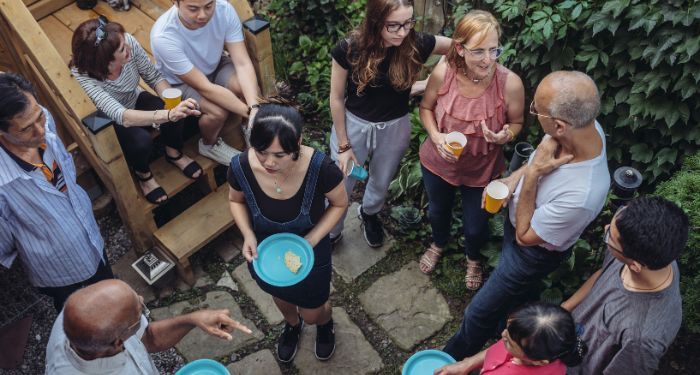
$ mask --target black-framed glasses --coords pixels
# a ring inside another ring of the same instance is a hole
[[[393,23],[385,24],[385,27],[388,32],[395,33],[399,31],[399,30],[403,28],[406,32],[410,31],[414,27],[416,23],[416,19],[411,19],[401,24],[397,23]]]
[[[94,46],[98,46],[101,42],[106,36],[107,32],[105,29],[106,26],[109,21],[108,20],[105,16],[101,15],[98,18],[99,26],[96,28],[95,33],[96,37]]]
[[[503,47],[492,48],[487,50],[483,49],[469,49],[463,45],[461,46],[474,58],[480,60],[484,59],[487,55],[494,60],[498,58],[502,55],[504,51]]]

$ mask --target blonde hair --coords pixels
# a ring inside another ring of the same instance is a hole
[[[456,45],[462,45],[466,43],[480,32],[482,37],[476,42],[481,43],[490,31],[495,30],[500,41],[502,31],[499,22],[491,13],[481,10],[472,10],[463,16],[458,22],[452,37],[455,43],[451,46],[446,58],[450,66],[451,66],[462,72],[466,71],[467,67],[463,57],[459,55]]]

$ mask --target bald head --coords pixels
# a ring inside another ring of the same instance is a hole
[[[584,73],[577,71],[556,71],[546,76],[538,86],[535,96],[538,104],[544,106],[545,110],[553,117],[567,122],[574,128],[580,128],[592,125],[600,110],[600,100],[597,87],[592,79]]]
[[[138,318],[140,311],[140,302],[137,295],[129,285],[119,280],[112,279],[99,282],[74,292],[67,300],[64,309],[64,331],[73,347],[84,353],[98,354],[109,350],[113,344]]]

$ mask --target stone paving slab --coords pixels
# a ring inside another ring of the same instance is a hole
[[[232,318],[242,323],[253,331],[252,335],[237,331],[232,332],[233,338],[230,342],[209,335],[198,328],[193,329],[174,347],[189,361],[202,358],[212,358],[227,355],[243,347],[263,339],[264,335],[252,322],[244,317],[239,307],[229,293],[221,291],[214,291],[206,294],[205,300],[197,304],[193,305],[186,301],[176,303],[170,306],[151,310],[151,316],[157,321],[201,309],[228,309]]]
[[[233,276],[238,283],[241,290],[252,299],[267,321],[272,325],[276,325],[282,322],[284,318],[274,303],[272,296],[261,290],[255,281],[251,276],[247,268],[247,263],[244,262],[235,269],[233,273]]]
[[[282,375],[282,374],[276,359],[273,354],[269,349],[265,349],[247,356],[239,361],[238,361],[227,366],[228,371],[233,375],[258,375],[262,374],[267,375]]]
[[[136,292],[144,298],[144,302],[147,303],[155,299],[155,292],[153,287],[149,286],[146,282],[130,265],[138,259],[138,257],[134,250],[128,250],[112,267],[114,275],[132,287]]]
[[[234,291],[238,291],[239,290],[237,285],[233,280],[229,272],[228,271],[224,271],[216,284],[216,286],[222,287],[226,287]]]
[[[344,223],[343,238],[335,247],[332,254],[333,266],[336,273],[342,277],[345,282],[351,282],[375,264],[385,257],[392,244],[392,239],[386,236],[384,246],[377,248],[372,248],[368,246],[364,238],[360,220],[357,217],[357,211],[358,203],[353,203],[350,207]]]
[[[452,318],[446,300],[432,285],[428,276],[420,272],[417,262],[412,261],[395,273],[381,277],[363,293],[359,297],[361,303],[371,319],[386,331],[391,338],[402,350],[409,351],[418,343],[431,336],[439,330]]]
[[[321,374],[344,375],[357,375],[374,373],[382,369],[384,364],[379,355],[365,338],[360,330],[352,321],[343,308],[335,307],[332,312],[335,325],[336,348],[333,357],[324,363],[315,358],[315,348],[316,326],[307,326],[302,333],[298,351],[294,361],[295,367],[297,367],[300,375],[316,375]]]

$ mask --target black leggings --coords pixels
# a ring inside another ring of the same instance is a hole
[[[152,140],[149,127],[136,126],[128,127],[116,125],[115,129],[118,140],[121,146],[128,165],[138,172],[144,174],[149,172],[149,163],[152,146]],[[167,146],[179,151],[183,148],[183,121],[179,121],[174,123],[168,122],[161,124],[160,130],[163,143]],[[164,103],[160,98],[144,91],[139,95],[134,109],[149,111],[164,109]]]

